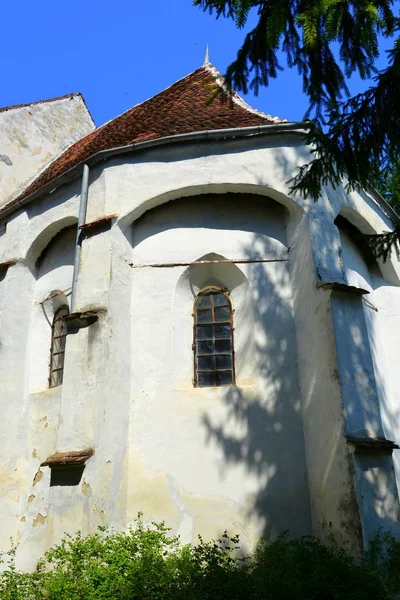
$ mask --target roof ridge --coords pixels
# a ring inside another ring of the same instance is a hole
[[[16,204],[52,182],[64,173],[103,150],[131,145],[141,141],[209,130],[241,129],[288,122],[252,108],[233,90],[229,89],[219,71],[210,63],[206,63],[159,92],[155,95],[131,107],[94,130],[62,151],[57,157],[29,182],[22,192],[13,200]],[[219,98],[211,102],[210,79],[220,90]]]
[[[199,71],[206,67],[203,65],[184,76],[179,79],[162,90],[156,94],[132,106],[121,113],[110,119],[95,129],[92,133],[99,131],[107,125],[111,123],[124,115],[128,113],[132,110],[140,106],[164,93],[175,85]]]
[[[46,166],[48,167],[64,153],[68,151],[71,147],[85,139],[92,137],[99,132],[108,125],[133,110],[139,107],[147,102],[156,98],[177,84],[189,77],[193,75],[198,71],[206,69],[206,68],[203,64],[202,66],[194,70],[188,74],[179,79],[156,94],[132,106],[126,110],[112,118],[107,121],[84,136],[80,139],[76,141],[66,148],[52,161]],[[41,173],[34,177],[35,179],[39,177]],[[82,98],[84,100],[82,94],[78,93]],[[29,106],[27,105],[20,105],[23,106]],[[94,122],[93,116],[92,118],[93,122]],[[31,183],[34,181],[33,179]]]
[[[71,93],[56,97],[25,103],[21,104],[17,104],[3,107],[0,107],[0,112],[5,112],[34,105],[48,103],[78,96],[80,96],[86,107],[86,102],[81,92],[71,92]]]
[[[209,62],[204,62],[203,68],[209,71],[214,77],[217,83],[229,97],[231,100],[245,110],[251,113],[274,122],[288,122],[287,119],[281,119],[280,117],[274,116],[259,110],[252,107],[234,90],[230,91],[223,77],[216,67]]]

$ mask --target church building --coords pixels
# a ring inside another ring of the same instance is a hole
[[[359,233],[375,234],[392,230],[395,216],[390,206],[372,189],[348,191],[345,183],[335,189],[326,186],[317,202],[290,192],[290,181],[313,156],[304,139],[311,122],[293,122],[252,109],[239,95],[228,91],[219,72],[206,60],[204,65],[160,93],[96,129],[81,94],[0,109],[0,543],[0,552],[10,548],[10,537],[18,544],[17,565],[27,569],[66,532],[89,534],[102,524],[118,529],[131,525],[140,511],[145,521],[163,521],[186,543],[219,537],[223,532],[238,533],[245,551],[251,551],[261,537],[269,539],[288,529],[291,536],[311,534],[344,542],[357,554],[380,529],[398,533],[400,470],[400,366],[397,354],[400,335],[400,263],[394,254],[384,263],[360,242]]]

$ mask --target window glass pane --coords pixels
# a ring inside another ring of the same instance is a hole
[[[216,354],[221,353],[230,353],[231,351],[231,342],[230,338],[225,340],[216,340],[215,343],[215,352]]]
[[[221,339],[230,338],[231,336],[231,327],[228,325],[218,325],[220,326],[215,326],[215,338],[217,339]]]
[[[232,371],[216,371],[215,374],[216,385],[227,385],[232,384]]]
[[[213,335],[212,334],[212,326],[198,326],[196,329],[197,333],[197,337],[199,340],[208,339],[212,339]]]
[[[53,327],[54,335],[55,337],[59,337],[63,335],[63,322],[59,320],[57,320],[54,324],[54,329]]]
[[[214,369],[214,361],[213,356],[205,356],[203,357],[198,357],[198,370],[200,371],[204,370],[209,371]]]
[[[63,371],[61,370],[59,371],[52,372],[51,377],[51,387],[55,387],[62,384],[62,377]]]
[[[215,308],[215,321],[218,322],[229,322],[230,320],[230,311],[229,307],[224,307],[220,308]]]
[[[211,305],[211,298],[209,293],[205,293],[200,296],[196,304],[196,309],[197,307],[199,308],[210,307]]]
[[[59,352],[63,350],[63,346],[65,338],[62,336],[63,337],[54,338],[53,343],[53,353],[55,353]]]
[[[197,354],[212,354],[213,352],[213,342],[211,341],[205,341],[201,342],[197,342]]]
[[[196,313],[197,319],[197,323],[211,323],[212,321],[212,311],[210,310],[197,310]]]
[[[61,322],[60,327],[60,331],[61,335],[62,335],[66,336],[67,332],[65,320],[63,319]]]
[[[228,305],[229,304],[227,299],[224,294],[217,292],[216,291],[213,295],[214,304],[215,306],[219,306]]]
[[[211,372],[209,373],[205,372],[201,373],[202,372],[198,373],[198,385],[201,386],[213,386],[214,384],[214,380],[213,373]]]
[[[219,369],[231,369],[232,367],[232,359],[230,355],[225,355],[221,356],[216,356],[216,368]]]
[[[57,311],[54,317],[52,329],[52,342],[50,362],[50,374],[49,381],[50,387],[55,387],[62,384],[63,377],[63,371],[65,354],[66,340],[66,329],[65,322],[63,317],[67,316],[69,313],[68,307],[64,306]]]
[[[66,337],[63,333],[59,336],[54,338],[53,343],[53,354],[56,353],[63,351],[65,349],[66,341]]]
[[[230,385],[234,382],[233,364],[232,315],[230,302],[227,296],[213,288],[209,288],[196,301],[194,309],[195,326],[194,331],[195,366],[195,379],[197,387]]]
[[[52,370],[58,369],[63,367],[64,359],[64,352],[59,353],[53,354],[52,366]]]

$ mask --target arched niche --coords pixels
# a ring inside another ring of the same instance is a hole
[[[393,263],[389,260],[385,262],[376,259],[368,244],[361,234],[375,234],[371,224],[352,209],[344,209],[336,218],[335,223],[339,230],[341,239],[342,257],[347,284],[365,289],[370,293],[362,297],[363,312],[368,336],[369,346],[362,342],[358,342],[367,352],[370,348],[381,417],[385,434],[388,439],[397,439],[399,434],[397,419],[399,397],[396,373],[398,337],[400,318],[398,310],[400,291]],[[349,305],[347,311],[348,326],[350,331],[356,331],[358,320],[354,303],[353,307]],[[400,482],[400,460],[395,454],[396,475]]]
[[[180,198],[172,202],[159,205],[148,211],[135,221],[131,230],[131,241],[133,249],[132,259],[134,264],[193,262],[199,256],[211,251],[225,255],[230,259],[252,260],[273,259],[287,259],[288,246],[287,231],[288,210],[270,198],[252,194],[225,193],[227,194],[205,194],[197,196]]]
[[[35,248],[31,248],[32,252],[31,259],[34,263],[36,282],[34,288],[28,351],[30,356],[29,365],[29,388],[31,392],[47,388],[49,384],[49,367],[53,317],[62,306],[69,307],[72,282],[76,237],[76,222],[71,223],[67,221],[67,226],[53,229],[54,235],[48,240],[48,229],[41,238],[41,242],[47,239],[47,244],[37,256],[37,252],[43,245],[38,241]]]
[[[128,230],[131,225],[149,210],[166,203],[180,199],[209,194],[228,194],[228,193],[256,195],[262,197],[266,197],[285,207],[288,211],[289,230],[294,230],[305,210],[292,198],[275,189],[259,185],[250,184],[232,183],[231,182],[214,184],[210,183],[201,185],[189,186],[185,186],[166,191],[165,193],[147,199],[128,213],[120,217],[117,222],[120,228],[124,231]]]
[[[25,259],[30,269],[34,272],[36,272],[37,262],[43,254],[48,246],[55,236],[63,230],[75,226],[75,236],[76,232],[77,220],[76,216],[67,216],[48,225],[38,233],[28,249]]]
[[[357,231],[362,234],[375,235],[382,232],[376,231],[370,222],[366,218],[351,207],[343,207],[336,217],[335,222],[339,229],[346,232],[347,237],[353,241],[351,242],[366,254],[368,254],[368,250],[366,248],[367,244],[362,242],[361,238],[357,238]],[[399,268],[396,269],[392,259],[388,258],[385,262],[382,258],[375,258],[373,258],[384,280],[389,283],[395,285],[400,285]],[[372,267],[372,254],[370,251],[369,256],[365,257]],[[345,227],[345,220],[349,223],[350,227]],[[364,251],[359,247],[364,245]],[[342,227],[339,226],[342,222]]]
[[[212,252],[197,258],[196,262],[187,267],[178,279],[175,290],[174,309],[174,337],[173,342],[174,372],[174,378],[178,385],[182,382],[190,382],[193,377],[193,354],[192,350],[193,336],[193,308],[194,302],[200,291],[209,286],[213,286],[223,289],[231,301],[233,314],[236,381],[238,385],[250,382],[254,377],[256,366],[254,359],[255,353],[254,314],[253,299],[248,279],[240,266],[230,262],[216,262],[228,260],[225,256]]]

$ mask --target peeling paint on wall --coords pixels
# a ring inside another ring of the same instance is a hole
[[[35,486],[41,480],[43,476],[43,472],[39,469],[35,475],[33,481],[33,486]]]
[[[40,525],[44,525],[46,523],[47,517],[48,516],[45,516],[40,513],[38,513],[35,519],[34,518],[32,523],[33,527],[37,527],[40,523]]]

